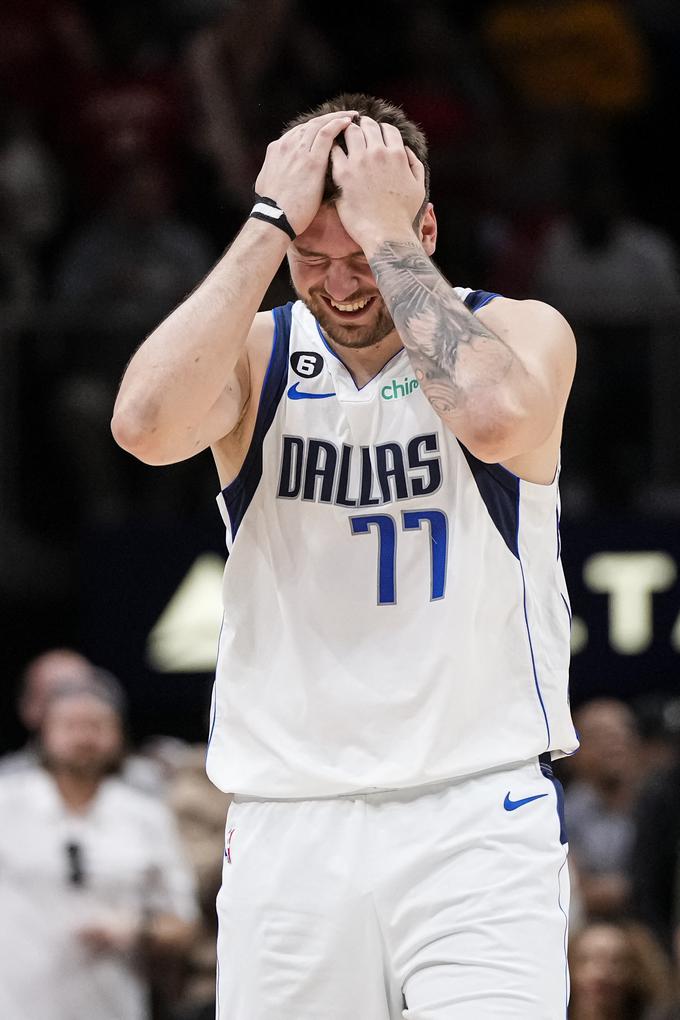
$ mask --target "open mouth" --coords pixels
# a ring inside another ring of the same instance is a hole
[[[375,300],[374,296],[358,299],[352,302],[340,302],[336,303],[326,296],[321,295],[324,301],[333,314],[339,318],[345,320],[349,320],[360,317],[370,309]]]

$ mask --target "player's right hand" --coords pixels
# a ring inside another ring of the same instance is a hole
[[[356,111],[339,111],[317,117],[291,129],[267,147],[266,157],[255,184],[256,193],[274,200],[284,212],[296,234],[300,234],[309,226],[321,204],[325,177],[334,140],[349,124]]]

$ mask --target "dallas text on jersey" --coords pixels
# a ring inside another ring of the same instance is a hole
[[[340,447],[328,440],[287,435],[282,436],[277,498],[294,499],[351,507],[367,507],[434,494],[442,485],[442,470],[437,433],[428,433],[413,437],[404,447],[398,441],[358,447],[343,443]]]

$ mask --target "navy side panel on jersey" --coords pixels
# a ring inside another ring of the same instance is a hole
[[[499,464],[489,464],[478,459],[459,441],[461,447],[471,471],[481,497],[493,522],[513,555],[519,559],[518,539],[520,479]]]
[[[518,541],[517,536],[519,512],[519,479],[499,464],[488,464],[475,457],[461,442],[460,444],[482,499],[494,524],[503,538],[508,548],[519,559]],[[464,303],[474,313],[501,295],[483,290],[473,290],[466,296]]]
[[[284,391],[288,373],[288,363],[292,308],[294,304],[290,302],[286,305],[274,308],[273,313],[275,325],[272,352],[262,388],[254,432],[244,463],[238,475],[222,492],[231,523],[232,542],[246,512],[262,476],[262,447],[265,436],[271,426]]]
[[[482,290],[474,290],[469,293],[464,300],[465,305],[469,308],[470,311],[475,312],[489,303],[495,298],[501,296],[494,292],[489,292]]]

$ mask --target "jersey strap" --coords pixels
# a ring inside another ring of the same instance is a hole
[[[260,398],[254,432],[247,454],[239,474],[221,493],[229,516],[232,542],[262,477],[262,448],[265,437],[271,426],[285,389],[287,378],[292,310],[293,302],[272,309],[275,326],[272,350]]]
[[[465,297],[464,302],[470,311],[475,312],[489,303],[495,298],[501,296],[494,292],[489,292],[482,290],[473,290]]]

